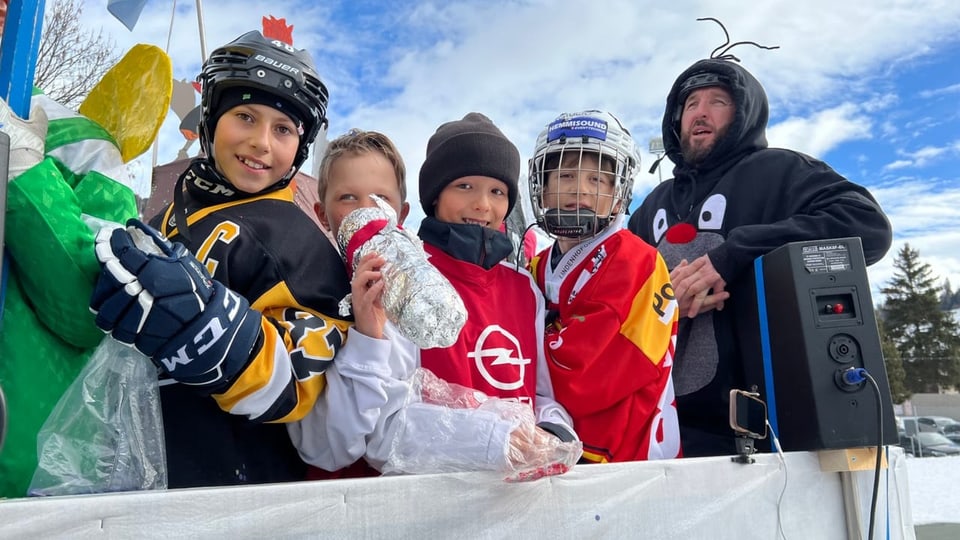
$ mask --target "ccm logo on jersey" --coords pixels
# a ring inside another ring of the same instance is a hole
[[[265,56],[261,54],[256,54],[255,59],[261,62],[274,66],[283,71],[288,72],[292,74],[299,74],[299,69],[274,59]]]
[[[232,321],[236,318],[241,304],[237,295],[228,289],[223,296],[223,311],[218,314],[221,316],[212,316],[187,343],[179,348],[172,356],[160,358],[161,362],[171,375],[177,376],[176,370],[180,366],[188,366],[194,359],[203,354],[220,341],[227,333],[226,329],[230,327]],[[215,368],[221,364],[219,360],[215,365],[209,368]]]

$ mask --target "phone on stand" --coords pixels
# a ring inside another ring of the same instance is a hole
[[[756,392],[749,392],[733,388],[730,392],[730,415],[729,420],[730,426],[737,434],[755,439],[764,439],[767,435],[767,405]]]

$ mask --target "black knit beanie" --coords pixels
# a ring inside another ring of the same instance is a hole
[[[213,112],[209,118],[210,126],[215,130],[217,123],[222,115],[234,107],[243,104],[256,104],[269,106],[288,115],[298,128],[299,134],[303,135],[303,125],[296,110],[290,102],[276,95],[261,90],[248,87],[238,86],[224,90],[213,108]]]
[[[441,192],[450,182],[466,176],[486,176],[501,180],[508,185],[509,214],[517,200],[520,159],[519,151],[487,117],[479,113],[471,112],[458,121],[453,121],[442,124],[428,141],[425,160],[420,170],[419,185],[421,206],[428,217],[435,217],[435,204]]]

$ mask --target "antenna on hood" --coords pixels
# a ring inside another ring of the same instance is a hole
[[[711,59],[732,60],[740,62],[739,58],[729,53],[730,50],[739,45],[747,44],[755,46],[759,48],[768,50],[779,49],[779,46],[769,46],[761,45],[753,41],[739,41],[731,44],[729,34],[722,22],[715,18],[711,17],[696,18],[697,21],[705,21],[707,20],[715,22],[721,27],[726,37],[726,41],[712,51],[709,57]]]

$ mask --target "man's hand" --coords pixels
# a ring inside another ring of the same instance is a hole
[[[725,300],[730,297],[729,292],[725,291],[726,283],[713,266],[708,255],[704,255],[689,263],[685,259],[671,271],[670,276],[674,291],[680,310],[680,315],[693,318],[702,313],[715,309],[719,311],[723,309]]]
[[[245,299],[211,278],[207,271],[182,244],[169,242],[153,229],[137,220],[130,220],[125,228],[102,228],[97,235],[95,248],[101,271],[91,299],[91,309],[96,315],[96,324],[116,340],[134,347],[177,380],[188,384],[209,385],[231,378],[246,364],[251,350],[260,332],[260,318]]]

